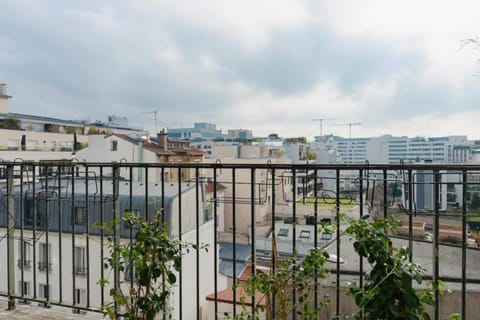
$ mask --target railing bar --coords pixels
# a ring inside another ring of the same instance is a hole
[[[58,239],[59,259],[60,263],[58,276],[59,278],[59,302],[62,303],[63,301],[63,272],[62,263],[63,259],[62,248],[62,234],[63,230],[62,221],[62,216],[61,212],[62,212],[61,206],[62,202],[62,196],[61,192],[62,188],[61,181],[61,174],[62,166],[58,166],[57,170],[58,186],[57,207],[58,213],[58,235],[59,233]]]
[[[15,294],[15,282],[14,248],[15,216],[14,204],[13,191],[14,174],[13,173],[14,169],[14,165],[8,165],[7,170],[7,236],[7,286],[8,306],[8,310],[13,310],[15,307],[15,300],[13,297]]]
[[[217,206],[218,202],[217,195],[217,166],[213,166],[213,187],[214,209],[214,246],[213,248],[214,260],[214,311],[215,319],[218,320],[218,262],[218,256],[217,247],[218,243],[217,227],[218,229]]]
[[[178,169],[178,178],[177,176],[178,182],[178,221],[179,219],[178,226],[178,237],[181,242],[182,240],[182,169],[180,166]],[[179,283],[179,319],[181,320],[183,316],[183,275],[182,268],[183,262],[181,258],[180,260]]]
[[[71,230],[72,238],[72,276],[72,303],[74,306],[77,304],[76,297],[76,261],[75,257],[76,251],[76,238],[75,234],[76,230],[75,225],[75,216],[76,212],[75,203],[75,174],[74,169],[75,168],[71,167],[71,215],[70,213],[71,218],[71,224],[72,232]]]
[[[195,183],[196,199],[196,308],[197,320],[200,320],[200,312],[199,314],[200,306],[200,222],[199,217],[200,219],[200,215],[199,200],[200,202],[199,194],[200,190],[199,183],[199,171],[198,166],[195,170],[195,179],[196,185]]]
[[[104,215],[103,184],[103,167],[99,167],[100,191],[100,225],[102,226],[100,229],[100,275],[101,279],[104,279],[105,275],[104,274],[104,259],[105,261],[104,254],[104,227],[103,229],[105,219]],[[101,285],[101,306],[105,305],[105,287]]]
[[[383,215],[386,220],[388,213],[388,201],[387,197],[388,195],[387,190],[388,186],[387,181],[388,181],[387,174],[387,170],[385,169],[383,169]]]
[[[359,200],[360,209],[359,207],[359,214],[360,218],[362,218],[364,214],[364,210],[363,189],[363,171],[361,168],[359,171]],[[363,259],[359,254],[359,274],[360,272],[359,281],[359,288],[363,288],[364,283],[363,282]],[[363,309],[360,314],[361,319],[363,319]]]
[[[165,167],[162,167],[161,170],[161,211],[162,209],[161,219],[162,225],[165,221]],[[133,182],[132,180],[131,182]]]
[[[119,195],[120,193],[119,189],[120,185],[120,169],[117,163],[112,166],[112,196],[113,218],[114,223],[112,227],[113,231],[113,247],[120,246],[120,228],[119,223],[121,215],[120,210],[120,199]],[[115,258],[113,274],[114,281],[113,288],[115,292],[119,292],[120,288],[120,277],[119,262],[119,258],[117,255]],[[120,306],[117,300],[114,298],[114,306],[115,314],[118,315],[120,310]]]
[[[33,203],[33,210],[30,206],[31,211],[33,214],[33,224],[32,231],[33,229],[33,234],[32,239],[33,237],[33,284],[34,298],[37,298],[37,281],[36,277],[37,273],[36,248],[37,240],[36,242],[37,235],[36,235],[37,213],[37,204],[35,195],[36,191],[36,175],[37,167],[39,171],[40,171],[40,167],[39,165],[35,167],[34,168],[32,175],[32,199],[31,203]],[[40,172],[39,173],[40,176]]]
[[[133,241],[133,225],[129,225],[129,241],[130,245],[129,256],[129,270],[128,270],[130,277],[130,288],[133,288],[134,284],[134,265],[132,259],[132,257],[133,247],[131,246]],[[129,168],[129,207],[130,211],[133,216],[137,217],[135,210],[133,207],[133,168]],[[132,296],[131,301],[133,301],[133,297]]]
[[[251,185],[250,183],[251,203],[251,218],[250,216],[251,224],[250,236],[251,242],[251,247],[252,275],[255,276],[256,274],[256,249],[255,245],[256,245],[255,239],[256,235],[256,228],[255,205],[255,168],[250,168],[250,179]],[[252,318],[255,312],[256,306],[256,292],[253,292],[252,299],[251,312]]]
[[[318,170],[314,168],[314,174],[315,178],[314,185],[314,197],[315,201],[314,202],[314,245],[315,251],[318,247],[318,186],[317,188],[318,182]],[[318,270],[319,269],[315,268],[314,275],[314,308],[317,309],[319,304],[318,299]],[[318,313],[317,316],[319,316]]]
[[[86,295],[87,300],[85,305],[90,308],[90,289],[91,291],[90,282],[90,278],[91,280],[90,273],[90,226],[89,195],[89,187],[88,183],[89,179],[88,174],[88,164],[85,167],[85,195],[86,193],[85,200],[85,220],[86,242],[86,266],[87,270],[86,277],[87,282]]]
[[[275,183],[275,167],[272,166],[271,170],[272,180],[272,204],[271,202],[272,210],[272,243],[276,240],[277,236],[275,232],[275,220],[276,222],[275,216],[276,212],[275,203],[276,199],[275,198],[275,187],[274,189]],[[276,306],[276,301],[274,293],[271,298],[271,306],[266,306],[272,308],[270,311],[271,311],[271,315],[272,319],[275,319],[276,314],[275,313],[275,308],[272,306]],[[277,267],[275,263],[276,260],[273,255],[273,251],[272,250],[271,259],[271,272],[274,273],[276,272],[276,267]],[[296,201],[295,196],[294,197],[294,201]]]
[[[434,170],[433,179],[434,177],[434,186],[433,195],[435,216],[434,217],[434,238],[432,243],[433,249],[433,279],[434,283],[438,283],[439,277],[439,187],[440,175],[438,170]],[[438,288],[435,288],[434,293],[435,302],[434,305],[434,319],[437,320],[439,319],[439,299],[440,297]]]
[[[466,284],[466,268],[467,256],[466,258],[467,253],[466,249],[467,233],[466,231],[467,229],[467,178],[468,180],[467,172],[464,170],[462,173],[462,214],[462,274],[462,279],[461,302],[461,318],[466,320],[466,289],[467,291]]]
[[[232,227],[233,227],[232,231],[233,243],[232,242],[233,250],[233,287],[233,318],[236,319],[236,308],[237,302],[236,287],[237,283],[236,268],[236,201],[235,203],[236,197],[236,172],[234,167],[231,172],[232,174],[232,200],[233,198],[232,205]]]
[[[149,221],[150,217],[149,206],[149,202],[148,197],[149,199],[148,188],[148,167],[145,167],[145,184],[144,182],[145,190],[145,215],[146,221]]]
[[[295,201],[293,202],[292,211],[292,216],[293,220],[292,227],[292,256],[296,256],[296,225],[297,221],[296,220],[297,198],[295,195]],[[292,311],[293,320],[297,319],[296,318],[296,308],[295,306],[297,302],[296,292],[296,288],[294,286],[292,293],[293,310]],[[297,188],[297,181],[296,170],[294,169],[292,174],[293,180],[293,189],[296,196]],[[308,173],[306,172],[303,182],[302,189],[302,197],[306,196],[305,191],[305,183],[306,177]]]
[[[413,195],[412,197],[413,190],[412,171],[410,168],[408,171],[408,198],[409,196],[408,202],[409,212],[413,212]],[[413,235],[412,237],[413,231],[413,219],[412,215],[409,215],[409,261],[412,262],[413,260]]]
[[[336,230],[336,253],[337,257],[336,266],[337,273],[336,274],[336,317],[340,316],[340,235],[341,237],[340,228],[340,171],[338,168],[336,171]]]
[[[25,279],[24,276],[24,270],[26,262],[26,256],[24,240],[24,199],[23,195],[24,173],[24,166],[23,163],[20,167],[20,194],[22,195],[20,198],[20,240],[19,244],[20,246],[21,280],[21,292],[22,298],[26,294],[24,288]]]
[[[46,267],[45,271],[46,275],[46,285],[48,294],[47,297],[47,307],[51,299],[50,280],[50,254],[49,225],[49,201],[48,182],[48,178],[49,166],[45,166],[46,171],[45,184],[45,223],[46,231],[45,235],[46,247]]]
[[[161,169],[161,219],[162,227],[164,227],[166,214],[165,213],[165,167],[162,166]],[[166,285],[166,281],[164,277],[162,277],[162,290],[165,291]],[[162,320],[166,320],[167,316],[167,313],[165,309],[162,316]],[[133,180],[131,180],[131,185],[133,185]],[[133,278],[132,280],[132,286],[133,284]]]

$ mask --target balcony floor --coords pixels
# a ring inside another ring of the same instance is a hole
[[[27,304],[16,303],[16,309],[12,311],[7,310],[7,300],[0,300],[0,320],[8,319],[9,320],[32,319],[45,320],[50,319],[77,320],[81,319],[86,320],[100,319],[104,318],[102,314],[89,313],[84,315],[73,314],[71,309],[61,308],[58,307],[46,308],[38,306],[39,305],[35,303]]]

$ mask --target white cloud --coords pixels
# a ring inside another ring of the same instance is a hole
[[[273,32],[302,26],[309,20],[310,14],[306,0],[280,0],[258,1],[253,0],[233,1],[216,0],[212,1],[191,1],[187,0],[169,1],[157,1],[145,0],[134,2],[134,6],[142,10],[141,14],[155,16],[161,21],[165,19],[172,19],[194,27],[222,35],[226,38],[231,38],[249,48],[261,47],[267,45]]]

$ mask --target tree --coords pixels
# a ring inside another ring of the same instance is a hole
[[[362,289],[354,285],[347,291],[354,299],[359,308],[358,312],[354,315],[354,319],[374,320],[379,319],[400,320],[404,319],[421,320],[430,320],[429,316],[424,305],[434,305],[434,293],[437,289],[442,295],[441,286],[443,282],[435,283],[429,282],[430,286],[426,289],[416,290],[412,285],[412,281],[416,281],[420,285],[423,281],[423,273],[425,269],[420,265],[409,261],[409,252],[407,248],[395,248],[389,237],[401,223],[394,220],[381,219],[376,221],[367,221],[368,215],[357,221],[351,221],[350,226],[346,229],[346,233],[352,236],[354,249],[360,256],[366,258],[372,268]]]
[[[20,122],[17,118],[9,117],[8,118],[2,119],[0,121],[0,128],[4,129],[19,130],[20,130]]]
[[[169,301],[173,286],[177,282],[176,273],[180,271],[182,256],[188,253],[190,249],[198,249],[194,244],[181,241],[168,233],[168,226],[161,222],[161,212],[157,212],[155,219],[147,221],[135,216],[131,212],[127,212],[121,220],[130,226],[131,230],[139,230],[132,242],[125,244],[114,243],[111,237],[107,245],[111,254],[106,259],[106,264],[113,269],[117,268],[121,272],[130,272],[134,279],[134,283],[126,294],[121,288],[111,290],[110,294],[114,302],[106,304],[103,309],[104,313],[111,319],[117,319],[119,315],[114,304],[116,304],[124,309],[123,317],[130,320],[153,320],[158,313],[170,314]],[[108,283],[108,279],[100,279],[99,284],[105,287]],[[109,230],[110,226],[100,226]]]

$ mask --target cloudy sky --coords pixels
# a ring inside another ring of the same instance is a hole
[[[339,120],[324,121],[323,132],[349,137],[348,123],[362,123],[352,127],[352,137],[387,134],[415,136],[466,135],[480,140],[480,49],[472,45],[462,46],[464,39],[480,37],[480,1],[394,1],[374,0],[368,1],[236,0],[174,0],[118,0],[86,1],[42,0],[1,1],[0,38],[0,82],[7,83],[10,96],[10,112],[36,114],[71,119],[106,120],[109,114],[128,117],[130,124],[154,130],[153,110],[157,111],[159,127],[191,127],[194,122],[212,122],[224,130],[238,128],[253,129],[255,136],[276,132],[283,136],[312,136],[320,134],[319,123],[311,119],[332,118]]]

